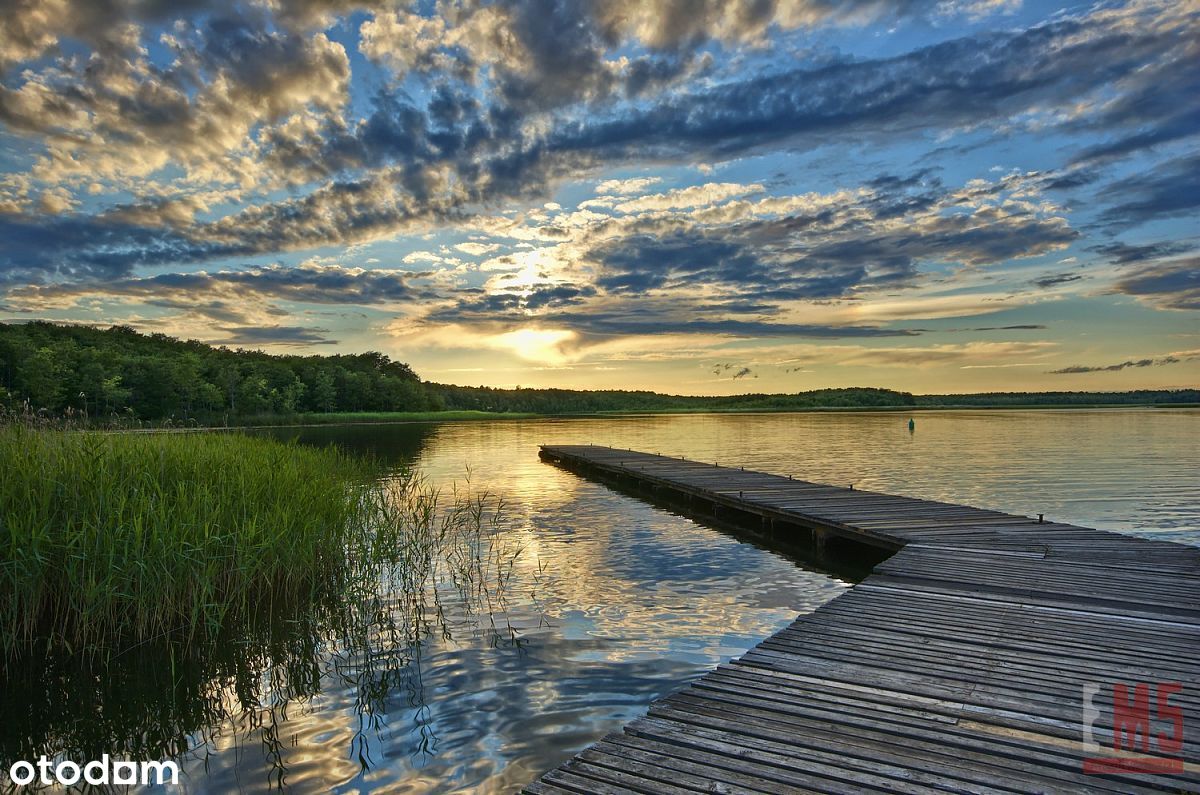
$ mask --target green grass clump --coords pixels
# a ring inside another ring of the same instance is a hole
[[[373,508],[369,466],[332,448],[316,449],[235,434],[111,434],[8,426],[0,427],[0,650],[9,655],[28,651],[32,645],[86,652],[110,651],[165,635],[187,638],[215,635],[231,617],[265,609],[271,602],[308,598],[344,573],[348,545],[359,535]]]

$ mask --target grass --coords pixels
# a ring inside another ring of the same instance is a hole
[[[505,591],[522,548],[496,531],[502,505],[465,485],[441,494],[411,472],[383,473],[375,465],[329,448],[306,447],[235,433],[104,433],[15,423],[0,426],[0,669],[8,685],[0,694],[0,713],[12,717],[0,730],[0,758],[99,758],[100,753],[143,759],[197,755],[237,734],[260,742],[279,787],[285,784],[287,744],[279,729],[290,710],[303,708],[329,680],[356,688],[360,719],[355,744],[366,744],[390,695],[420,673],[416,661],[426,637],[494,633],[496,644],[516,639],[505,619]]]
[[[165,633],[203,634],[215,632],[233,612],[250,610],[263,599],[294,599],[310,591],[344,561],[349,538],[367,519],[369,469],[335,449],[304,448],[235,434],[116,434],[17,427],[0,427],[0,618],[4,630],[0,642],[6,652],[35,641],[92,650],[118,639],[134,642]]]
[[[367,749],[394,692],[419,689],[421,647],[430,636],[488,636],[491,646],[519,642],[506,619],[505,594],[521,547],[496,529],[503,513],[501,502],[460,485],[444,495],[410,472],[389,472],[331,448],[303,447],[240,434],[131,434],[64,429],[37,422],[0,424],[0,674],[9,687],[0,688],[0,758],[98,759],[104,753],[132,759],[200,758],[212,747],[252,740],[262,747],[272,785],[285,788],[290,744],[281,731],[290,711],[304,710],[329,682],[356,691],[354,748]]]

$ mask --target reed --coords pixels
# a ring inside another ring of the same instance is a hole
[[[9,655],[31,644],[61,645],[77,652],[100,652],[168,634],[186,637],[213,635],[235,614],[264,609],[265,603],[306,597],[344,577],[347,553],[374,518],[370,466],[330,448],[316,449],[234,434],[113,434],[10,426],[0,427],[0,648]]]
[[[312,448],[234,433],[98,433],[25,422],[0,427],[0,677],[11,686],[0,689],[0,759],[97,758],[103,753],[132,759],[199,758],[216,744],[261,744],[272,786],[285,787],[291,746],[281,731],[288,715],[304,709],[328,682],[355,690],[358,719],[354,745],[364,755],[378,733],[389,729],[378,720],[398,689],[419,693],[420,655],[427,638],[472,637],[491,646],[521,643],[507,621],[506,594],[521,547],[500,532],[503,502],[460,483],[443,493],[410,471],[382,473],[376,465],[329,448]]]

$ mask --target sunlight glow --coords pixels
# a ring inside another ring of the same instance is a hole
[[[531,361],[548,364],[561,364],[567,361],[569,357],[568,344],[575,342],[579,336],[577,332],[564,329],[523,328],[493,336],[490,340],[494,347],[511,351],[522,358]]]

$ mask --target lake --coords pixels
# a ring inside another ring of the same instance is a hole
[[[541,443],[595,443],[736,465],[821,482],[959,503],[1200,545],[1200,410],[1138,410],[940,411],[916,413],[914,431],[903,413],[834,413],[646,416],[621,418],[374,425],[275,429],[261,433],[372,453],[396,468],[413,466],[447,490],[456,480],[503,497],[504,507],[492,541],[511,554],[512,572],[503,599],[486,610],[450,609],[445,634],[435,634],[399,665],[368,665],[378,646],[332,648],[315,656],[303,692],[280,696],[270,669],[239,718],[194,734],[183,772],[190,792],[266,791],[280,776],[298,791],[511,792],[642,712],[651,701],[683,685],[845,590],[849,582],[539,461],[536,450]],[[146,717],[126,705],[114,731],[145,729]],[[87,701],[61,719],[90,720],[89,710],[112,709]],[[225,675],[199,665],[188,675],[200,682]],[[163,701],[147,698],[144,709],[164,709]]]

